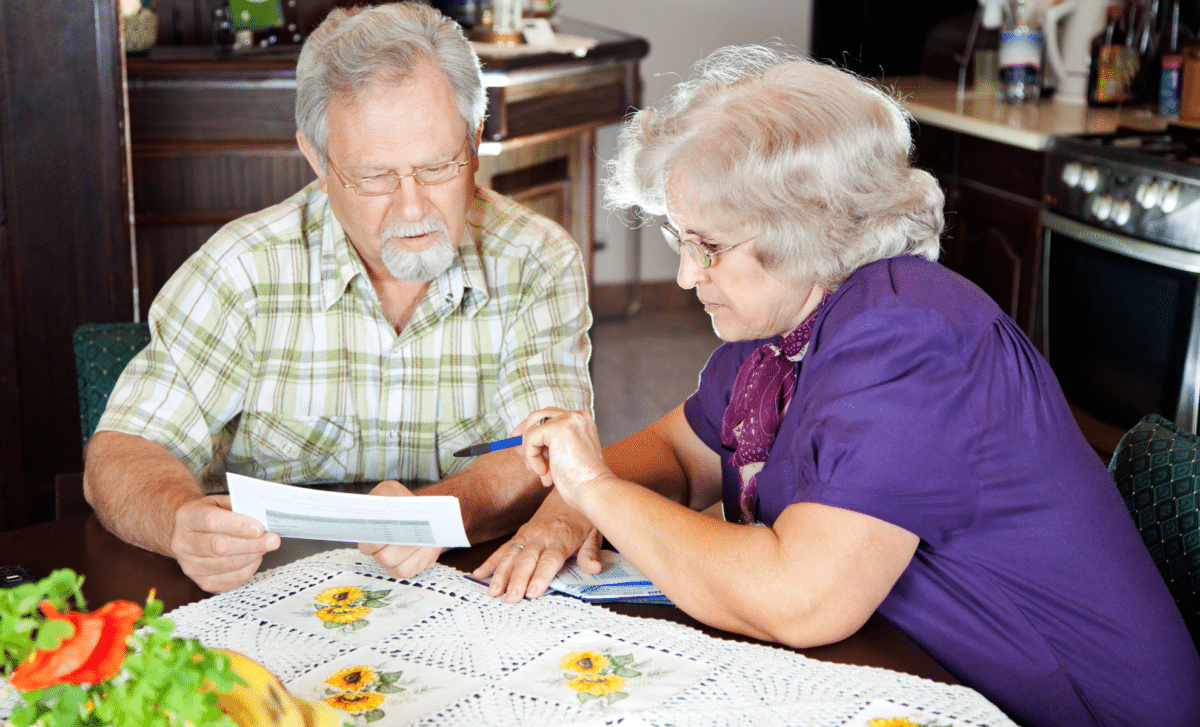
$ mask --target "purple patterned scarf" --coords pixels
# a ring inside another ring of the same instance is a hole
[[[780,345],[764,344],[754,351],[741,365],[733,386],[730,403],[723,416],[721,436],[722,444],[735,450],[731,462],[739,476],[740,523],[750,524],[755,521],[753,505],[756,491],[755,477],[763,467],[777,434],[783,415],[794,393],[797,365],[807,349],[818,314],[830,295],[826,292],[815,310],[795,329],[784,337]]]

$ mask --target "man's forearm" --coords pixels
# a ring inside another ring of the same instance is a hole
[[[189,470],[160,446],[140,437],[114,432],[102,431],[93,436],[88,445],[84,477],[85,496],[105,528],[123,540],[143,548],[171,556],[171,546],[176,511],[185,503],[203,496],[201,487]]]
[[[459,498],[467,535],[472,543],[482,542],[514,532],[532,516],[548,493],[535,475],[526,468],[519,454],[519,448],[512,448],[480,456],[462,471],[419,491],[421,495],[451,495]]]

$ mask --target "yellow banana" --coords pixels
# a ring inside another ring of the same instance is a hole
[[[234,672],[248,683],[245,687],[236,683],[231,691],[219,695],[220,708],[240,727],[340,727],[343,723],[336,710],[325,703],[306,699],[289,693],[280,680],[262,665],[241,653],[226,649],[214,649],[229,658]]]

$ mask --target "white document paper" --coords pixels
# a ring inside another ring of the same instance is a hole
[[[374,543],[416,546],[469,547],[458,498],[450,496],[391,497],[322,491],[302,486],[282,485],[235,474],[226,474],[233,511],[256,519],[269,531],[292,538],[353,543]]]
[[[600,550],[601,572],[595,575],[582,572],[574,558],[568,561],[549,585],[551,589],[586,600],[595,602],[625,600],[659,600],[670,603],[661,591],[650,581],[622,554],[608,550]]]

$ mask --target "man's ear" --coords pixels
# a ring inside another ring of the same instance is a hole
[[[470,164],[468,168],[473,176],[479,169],[480,162],[478,150],[482,139],[483,122],[481,121],[475,132],[475,137],[474,152],[468,160]]]
[[[319,156],[316,150],[308,141],[304,134],[299,129],[296,133],[297,144],[316,175],[322,191],[328,193],[327,185],[328,181],[327,176],[320,163]]]

